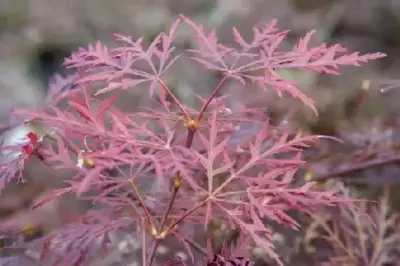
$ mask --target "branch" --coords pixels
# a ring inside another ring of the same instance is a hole
[[[168,235],[170,231],[168,230],[164,230],[164,227],[168,219],[169,214],[176,197],[178,191],[181,186],[182,182],[182,176],[181,176],[179,171],[178,171],[174,179],[173,187],[173,191],[162,219],[162,220],[158,229],[157,230],[156,241],[153,245],[150,255],[149,265],[151,265],[155,257],[155,254],[158,247],[162,240]]]
[[[349,174],[360,171],[393,163],[400,163],[400,154],[396,154],[395,156],[382,158],[372,159],[368,161],[354,165],[347,166],[329,173],[324,174],[315,176],[311,178],[311,181],[315,181],[319,182],[324,181],[331,178],[341,178]]]
[[[146,217],[148,220],[151,226],[150,231],[151,234],[154,235],[158,234],[158,232],[155,226],[150,213],[139,192],[137,188],[133,179],[132,178],[129,182],[133,188],[134,191],[136,195],[136,197],[139,201],[145,213]]]
[[[167,86],[161,79],[158,79],[158,81],[161,86],[164,90],[173,100],[183,114],[185,118],[187,121],[191,120],[189,115],[186,111],[182,104],[180,102]]]
[[[205,103],[202,107],[197,117],[196,118],[196,123],[199,123],[203,116],[207,108],[211,102],[216,96],[221,89],[223,85],[228,78],[229,77],[225,75],[221,80],[213,92],[208,98]]]

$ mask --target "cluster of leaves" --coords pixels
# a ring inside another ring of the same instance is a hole
[[[393,212],[390,207],[389,198],[389,190],[386,188],[378,204],[374,202],[363,201],[358,203],[359,211],[340,206],[336,209],[331,209],[320,213],[311,215],[313,221],[309,227],[305,238],[305,242],[308,252],[316,251],[316,245],[322,246],[326,252],[318,252],[324,256],[317,258],[318,265],[372,265],[377,266],[392,265],[396,265],[399,259],[399,246],[400,242],[399,225],[399,219],[398,214]],[[349,199],[355,197],[356,191],[351,191],[339,182],[330,182],[329,186],[333,183],[343,197]]]
[[[65,60],[65,66],[77,69],[69,90],[53,91],[49,105],[42,110],[15,110],[13,114],[25,118],[25,124],[39,124],[46,131],[27,135],[26,143],[11,147],[21,152],[9,154],[7,161],[2,161],[0,178],[3,184],[14,178],[22,178],[21,174],[26,160],[36,155],[47,166],[75,171],[75,175],[65,182],[66,186],[55,191],[35,207],[40,207],[56,197],[71,193],[83,200],[90,201],[96,208],[74,223],[46,238],[43,250],[68,257],[68,265],[84,265],[93,255],[89,251],[96,243],[105,248],[109,245],[108,234],[116,230],[138,231],[142,236],[142,265],[151,265],[154,261],[157,248],[168,237],[174,237],[183,244],[194,261],[187,226],[199,224],[206,228],[213,219],[225,219],[231,227],[239,230],[242,239],[246,239],[261,247],[282,266],[282,261],[274,249],[271,229],[265,221],[276,222],[297,230],[301,225],[287,213],[290,209],[307,213],[317,206],[341,206],[352,209],[352,200],[345,200],[334,190],[321,191],[313,189],[314,183],[295,182],[295,173],[303,163],[303,152],[320,136],[304,136],[287,132],[275,132],[263,110],[254,109],[232,110],[226,100],[230,95],[220,96],[221,89],[228,80],[235,81],[246,90],[255,87],[266,91],[272,89],[281,96],[288,94],[299,99],[316,112],[313,101],[298,88],[295,82],[279,76],[277,69],[288,68],[337,75],[340,66],[349,65],[357,66],[362,62],[383,57],[381,53],[362,55],[351,53],[338,44],[330,46],[324,44],[312,47],[308,44],[314,32],[307,33],[289,52],[279,49],[288,32],[277,30],[275,20],[260,28],[253,28],[253,39],[247,42],[234,27],[233,32],[236,42],[232,47],[219,43],[215,31],[207,34],[202,26],[185,17],[180,17],[171,27],[169,32],[160,34],[145,48],[142,38],[135,40],[129,37],[114,35],[121,46],[111,49],[99,42],[84,49],[80,49]],[[198,111],[179,101],[163,80],[163,76],[179,57],[173,43],[177,28],[183,22],[193,29],[199,49],[187,50],[192,59],[209,70],[219,72],[222,77],[212,94],[206,99],[197,96],[202,105]],[[147,86],[150,96],[158,96],[158,103],[133,113],[122,112],[115,105],[120,90],[129,90],[138,85]],[[241,130],[249,126],[258,125],[248,135],[240,134]],[[210,265],[227,265],[218,260]]]

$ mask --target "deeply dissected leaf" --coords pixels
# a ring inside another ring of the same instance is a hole
[[[286,93],[296,98],[315,111],[314,101],[301,91],[296,82],[281,76],[278,69],[310,70],[330,74],[339,74],[339,66],[354,65],[383,57],[381,53],[362,55],[350,53],[340,45],[321,45],[310,47],[310,40],[315,31],[310,31],[288,52],[279,48],[289,32],[276,29],[276,20],[260,28],[253,27],[253,39],[245,40],[236,28],[232,30],[237,46],[230,46],[220,43],[215,30],[207,33],[204,27],[181,15],[173,24],[168,32],[158,34],[146,48],[141,37],[135,41],[130,37],[115,35],[120,47],[110,48],[100,42],[78,50],[65,60],[65,66],[75,69],[77,74],[69,88],[74,90],[60,89],[57,100],[42,110],[17,110],[13,112],[29,121],[40,121],[48,130],[44,135],[51,143],[43,146],[34,135],[28,136],[33,145],[24,146],[25,154],[34,155],[34,147],[39,146],[47,163],[54,168],[74,170],[71,178],[65,181],[66,188],[59,189],[35,206],[40,207],[54,198],[70,192],[95,205],[100,210],[89,212],[78,222],[56,231],[43,248],[56,250],[71,259],[71,265],[84,265],[99,242],[108,242],[107,233],[128,228],[141,231],[144,237],[149,236],[155,241],[155,247],[168,236],[173,235],[190,251],[188,242],[184,240],[182,225],[204,225],[205,229],[213,220],[221,220],[232,229],[239,229],[240,236],[263,248],[278,264],[283,265],[282,259],[274,248],[273,233],[270,222],[281,224],[295,230],[300,229],[301,223],[289,214],[292,210],[310,214],[317,207],[339,206],[347,209],[352,203],[351,199],[344,199],[333,190],[321,191],[314,189],[314,183],[302,183],[294,177],[296,172],[304,163],[303,154],[319,136],[304,136],[285,131],[275,134],[263,110],[232,110],[226,105],[229,95],[219,96],[226,82],[230,80],[238,81],[243,85],[253,83],[265,90],[274,89],[282,98]],[[203,107],[198,110],[187,106],[174,95],[163,80],[163,76],[180,56],[175,54],[174,40],[182,20],[195,32],[198,47],[188,51],[194,60],[207,69],[220,72],[222,78],[212,94],[206,98],[198,97]],[[120,111],[114,106],[120,89],[127,90],[147,83],[150,96],[159,95],[158,105],[130,114]],[[11,162],[8,167],[2,162],[1,166],[5,173],[1,177],[0,183],[4,185],[23,171],[25,156]],[[243,265],[243,260],[238,259],[237,265]],[[152,256],[149,250],[143,257]],[[65,106],[57,105],[65,99]],[[214,263],[223,264],[222,258]],[[105,99],[97,98],[102,93]]]

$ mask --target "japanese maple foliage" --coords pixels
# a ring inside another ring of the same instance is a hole
[[[43,249],[68,256],[68,264],[75,257],[74,265],[82,265],[94,255],[89,250],[99,246],[108,247],[108,234],[114,230],[139,231],[142,235],[142,265],[154,264],[157,247],[168,237],[173,236],[191,253],[192,245],[186,227],[199,224],[206,228],[214,219],[224,219],[228,225],[239,230],[242,240],[246,238],[262,248],[281,265],[283,264],[273,245],[272,231],[267,222],[273,221],[297,230],[300,224],[288,214],[289,209],[307,213],[317,206],[337,206],[352,207],[352,202],[343,199],[333,191],[320,191],[313,188],[314,182],[302,183],[294,180],[295,173],[303,163],[302,154],[320,136],[305,136],[276,131],[269,123],[268,117],[259,109],[232,110],[226,100],[230,95],[221,96],[221,90],[229,79],[235,81],[249,93],[255,84],[264,90],[275,90],[280,96],[289,95],[299,99],[317,113],[313,100],[296,87],[296,83],[279,75],[277,69],[288,68],[338,75],[340,66],[350,65],[357,66],[361,63],[384,57],[381,53],[361,55],[349,52],[338,44],[330,46],[323,44],[311,47],[309,43],[314,31],[307,34],[289,51],[281,51],[280,46],[288,32],[277,30],[275,20],[260,28],[253,28],[253,40],[245,40],[234,28],[235,46],[222,45],[218,40],[215,31],[207,34],[202,26],[185,17],[179,17],[168,32],[159,34],[147,47],[143,43],[143,37],[136,40],[126,36],[114,35],[120,46],[112,49],[99,42],[77,51],[65,60],[65,66],[77,69],[68,91],[52,91],[52,102],[42,110],[16,110],[15,113],[30,122],[41,123],[47,130],[43,136],[27,136],[32,142],[13,158],[13,167],[5,167],[10,161],[2,163],[2,183],[21,171],[27,158],[36,155],[47,165],[61,169],[73,169],[75,173],[65,186],[37,204],[38,208],[54,198],[67,193],[75,193],[79,198],[92,202],[96,207],[79,221],[47,238]],[[196,96],[203,106],[198,110],[187,106],[174,95],[163,80],[164,75],[179,57],[173,44],[178,27],[181,23],[187,24],[195,32],[198,49],[185,51],[192,59],[211,71],[220,72],[222,79],[207,99]],[[129,90],[140,84],[147,86],[149,95],[158,98],[158,102],[145,109],[132,113],[121,112],[114,104],[120,90]],[[250,125],[247,137],[237,133]]]

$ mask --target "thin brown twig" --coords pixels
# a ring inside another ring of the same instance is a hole
[[[186,142],[186,147],[189,148],[192,146],[193,141],[195,133],[196,132],[200,122],[204,116],[205,112],[213,99],[217,96],[218,92],[222,89],[223,85],[227,80],[229,76],[224,76],[219,83],[212,93],[207,99],[206,101],[201,108],[195,120],[190,119],[187,119],[187,124],[188,132]]]
[[[201,253],[205,256],[207,256],[207,252],[206,249],[201,246],[201,245],[194,241],[188,238],[184,238],[184,242],[185,241],[195,249]]]
[[[190,116],[189,115],[186,111],[184,107],[176,97],[171,91],[165,83],[160,79],[158,79],[158,81],[161,86],[164,90],[172,99],[178,107],[183,114],[186,119],[186,120],[190,120]]]
[[[145,213],[145,215],[149,222],[151,226],[151,234],[154,235],[158,234],[157,230],[152,219],[152,217],[138,190],[136,185],[133,179],[129,180],[129,182],[131,185],[136,195],[136,197],[139,202]]]
[[[156,239],[152,246],[151,253],[149,259],[149,264],[147,265],[151,266],[155,258],[155,254],[157,249],[161,242],[161,239]]]
[[[150,254],[149,265],[151,265],[154,259],[156,251],[159,245],[164,238],[168,235],[170,231],[168,230],[164,230],[164,227],[168,219],[173,204],[175,200],[180,187],[181,187],[182,181],[182,176],[181,176],[179,171],[178,170],[174,179],[173,191],[162,219],[160,224],[157,230],[157,235]]]
[[[340,168],[337,170],[323,174],[312,177],[312,181],[324,181],[331,178],[341,178],[349,174],[360,171],[393,163],[399,163],[400,161],[400,154],[396,154],[395,156],[389,157],[373,159],[355,165],[351,165]]]
[[[146,246],[147,248],[146,239],[146,234],[145,225],[145,221],[142,217],[141,221],[142,225],[142,256],[142,260],[143,266],[146,266],[147,259],[146,257],[147,255],[147,251]]]
[[[166,229],[166,231],[170,231],[175,227],[183,220],[188,216],[193,213],[198,209],[201,207],[209,200],[207,196],[207,198],[201,202],[193,208],[192,209],[188,211],[179,218]]]
[[[205,103],[202,107],[197,117],[196,118],[196,123],[199,123],[203,116],[207,108],[211,102],[216,96],[221,89],[228,78],[228,76],[224,76],[219,83],[213,92],[208,98]]]
[[[170,232],[181,222],[188,216],[194,212],[198,209],[209,200],[207,198],[196,206],[184,214],[174,222],[166,229],[162,232]],[[153,245],[151,255],[149,261],[149,265],[151,265],[154,259],[156,250],[163,239],[162,238],[158,238]]]
[[[162,220],[158,229],[158,232],[162,232],[166,223],[168,219],[168,217],[174,201],[175,201],[176,197],[182,182],[182,178],[179,171],[178,171],[174,180],[174,182],[173,191],[171,196],[164,214]]]
[[[190,148],[192,145],[194,138],[195,133],[197,129],[196,127],[197,127],[196,125],[192,127],[188,127],[188,132],[185,145],[188,148]],[[191,121],[191,122],[195,123],[192,121]]]

